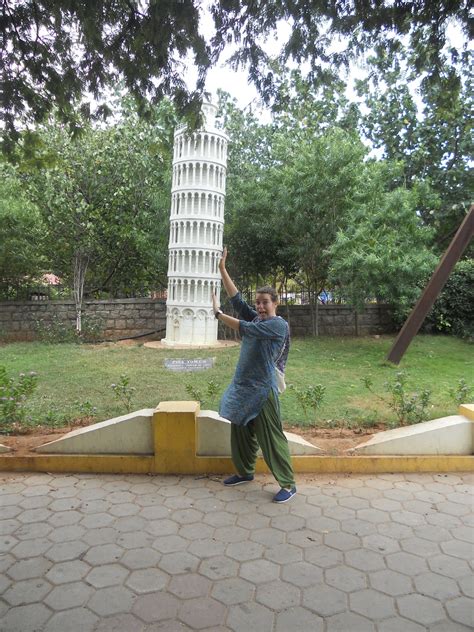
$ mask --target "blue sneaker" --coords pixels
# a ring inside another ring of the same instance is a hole
[[[251,475],[247,476],[232,475],[232,476],[224,480],[223,483],[226,486],[233,486],[249,482],[253,480],[255,476]]]
[[[296,493],[296,487],[293,487],[291,490],[283,488],[274,496],[273,501],[273,502],[278,503],[282,503],[286,502],[292,498]]]

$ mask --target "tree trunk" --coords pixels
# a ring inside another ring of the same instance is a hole
[[[74,259],[74,267],[73,290],[76,314],[76,331],[79,335],[82,330],[82,307],[83,295],[85,276],[89,261],[88,256],[80,252],[76,252]]]
[[[315,321],[314,326],[315,336],[319,337],[319,306],[318,295],[316,292],[315,297]]]

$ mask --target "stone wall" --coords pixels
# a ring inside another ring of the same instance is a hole
[[[318,306],[319,318],[319,334],[331,336],[351,336],[356,335],[356,318],[353,308],[346,305],[329,304]],[[390,308],[385,305],[368,304],[362,314],[357,316],[358,335],[370,335],[388,333],[392,333],[394,329]],[[289,309],[289,318],[288,318],[286,306],[280,306],[277,313],[289,321],[292,336],[300,336],[311,335],[311,311],[309,305],[291,305]]]
[[[163,299],[137,298],[139,299],[121,299],[94,301],[86,301],[84,305],[85,318],[100,322],[105,338],[115,339],[163,330],[156,338],[165,338],[166,316],[166,305]],[[36,322],[41,321],[46,325],[58,322],[68,323],[72,329],[75,325],[75,310],[73,301],[13,301],[0,303],[0,338],[8,340],[32,340],[36,338]],[[320,305],[319,310],[319,335],[335,335],[348,336],[355,335],[355,317],[352,308],[344,305]],[[365,310],[358,318],[359,335],[366,335],[388,333],[394,330],[388,306],[368,305]],[[289,318],[292,336],[300,336],[311,335],[311,314],[309,305],[291,305],[289,309]],[[287,307],[281,306],[278,313],[287,319]]]
[[[161,299],[137,298],[139,299],[122,299],[85,301],[83,313],[85,321],[96,322],[104,334],[104,338],[121,338],[158,330],[166,328],[165,301]],[[43,328],[56,322],[68,324],[73,329],[75,325],[75,307],[73,301],[61,301],[26,301],[18,302],[14,301],[0,303],[0,337],[9,340],[34,340],[37,336],[37,322],[41,320]]]

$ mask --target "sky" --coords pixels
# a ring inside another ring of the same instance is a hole
[[[205,89],[216,99],[218,89],[223,90],[235,98],[239,107],[243,109],[251,105],[254,112],[263,122],[269,122],[271,117],[269,110],[262,105],[256,88],[249,83],[246,69],[233,70],[224,64],[235,51],[236,46],[228,46],[217,65],[209,70]],[[291,23],[281,21],[277,30],[276,37],[269,38],[265,43],[264,48],[269,55],[274,56],[278,54],[283,43],[286,42],[291,32]],[[367,74],[360,63],[352,63],[350,70],[346,78],[347,82],[346,96],[352,101],[360,101],[353,88],[353,80],[363,78]],[[200,32],[207,40],[211,37],[213,30],[213,23],[211,15],[206,8],[209,2],[204,2],[201,11]],[[193,67],[192,60],[188,57],[185,75],[189,89],[193,89],[197,75]],[[459,39],[465,40],[461,31],[456,25],[450,24],[447,30],[448,40],[459,43]],[[335,41],[334,50],[340,46]],[[305,68],[303,64],[300,68],[304,72]],[[414,92],[413,96],[417,101],[417,96]],[[288,66],[297,67],[296,63]],[[421,101],[417,104],[421,106]],[[416,90],[416,86],[412,87]]]

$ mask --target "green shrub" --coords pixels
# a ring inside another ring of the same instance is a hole
[[[301,389],[291,384],[289,387],[295,395],[297,400],[303,411],[306,421],[307,417],[308,409],[312,409],[314,416],[324,401],[326,389],[322,384],[315,384],[307,387],[303,389]]]
[[[38,338],[42,342],[53,344],[76,342],[77,338],[76,331],[70,322],[62,319],[57,314],[53,314],[51,319],[46,320],[42,319],[36,320],[34,328]]]
[[[474,340],[474,259],[467,259],[458,263],[452,272],[445,286],[426,319],[425,328],[429,330],[447,334],[451,334],[469,340]]]
[[[136,389],[135,387],[130,386],[130,379],[126,374],[122,374],[119,379],[118,383],[110,384],[112,389],[115,397],[118,401],[124,405],[128,413],[130,413],[132,409],[132,403]]]
[[[25,404],[28,397],[33,393],[37,386],[37,375],[33,370],[27,374],[21,372],[17,379],[8,376],[4,366],[0,366],[0,428],[7,428],[15,423],[21,424],[25,418]]]
[[[431,398],[431,391],[428,389],[422,389],[418,392],[410,394],[406,392],[407,380],[407,376],[403,371],[399,371],[395,375],[392,381],[388,380],[383,384],[390,395],[390,399],[378,395],[373,389],[373,384],[371,376],[366,376],[362,380],[366,388],[380,400],[383,402],[396,414],[399,425],[412,424],[420,423],[427,420],[427,410],[429,406]]]

